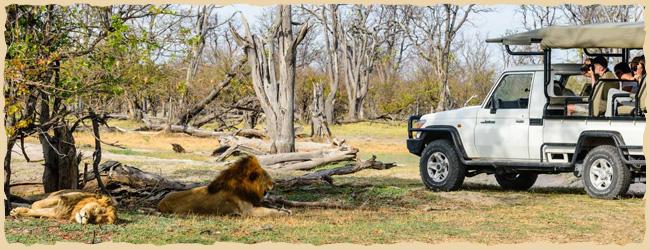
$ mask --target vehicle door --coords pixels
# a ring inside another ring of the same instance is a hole
[[[484,103],[482,108],[478,111],[475,129],[475,145],[478,153],[481,158],[503,159],[529,159],[529,129],[529,112],[528,107],[532,82],[534,74],[529,72],[510,72],[503,74],[497,85],[491,93],[489,97]]]

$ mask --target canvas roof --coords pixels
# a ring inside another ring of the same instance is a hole
[[[530,45],[534,43],[540,43],[542,48],[642,48],[645,36],[644,25],[643,21],[634,23],[610,23],[566,26],[553,26],[497,38],[486,39],[487,43],[501,43],[505,45]]]

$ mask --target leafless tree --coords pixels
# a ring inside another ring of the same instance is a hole
[[[338,5],[332,4],[321,7],[321,24],[323,28],[323,34],[325,43],[325,47],[327,55],[327,68],[329,88],[329,93],[328,93],[324,103],[324,114],[328,124],[333,124],[335,119],[334,114],[334,108],[335,100],[339,85],[339,60],[340,54],[339,49],[339,39],[341,32],[341,28],[339,22]],[[329,12],[329,20],[328,17],[328,10]]]
[[[290,5],[279,5],[277,9],[277,14],[273,24],[264,37],[252,34],[246,18],[242,16],[242,22],[245,32],[244,36],[239,35],[236,30],[232,29],[236,39],[248,57],[255,92],[259,100],[266,117],[267,132],[271,138],[271,153],[295,152],[294,109],[295,68],[296,60],[296,49],[307,33],[310,27],[307,21],[303,23],[298,33],[294,36]]]
[[[378,56],[378,49],[379,43],[377,35],[378,27],[378,20],[371,20],[370,16],[373,12],[376,6],[370,6],[354,5],[350,11],[352,17],[344,28],[340,29],[339,38],[341,42],[342,50],[343,65],[345,72],[345,84],[348,100],[348,119],[352,121],[365,118],[363,105],[368,92],[370,74],[373,72],[375,62]]]
[[[569,21],[569,23],[576,24],[606,23],[619,22],[637,22],[642,20],[643,16],[644,7],[639,5],[601,5],[597,4],[593,5],[580,5],[564,4],[561,9],[566,17]]]
[[[474,4],[462,6],[447,4],[422,7],[408,6],[404,7],[404,16],[410,19],[409,25],[402,24],[403,30],[414,46],[418,55],[424,59],[432,65],[435,73],[442,81],[436,111],[442,111],[447,109],[451,106],[450,91],[448,82],[449,78],[449,65],[452,48],[457,35],[460,30],[466,23],[470,14],[480,11]]]

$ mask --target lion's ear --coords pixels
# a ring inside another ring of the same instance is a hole
[[[251,181],[255,181],[259,176],[259,173],[257,172],[252,172],[249,176],[249,180]]]

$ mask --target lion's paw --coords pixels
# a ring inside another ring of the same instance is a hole
[[[75,221],[80,224],[84,225],[88,223],[89,215],[87,211],[83,209],[81,210],[75,214]]]
[[[292,215],[292,211],[288,209],[283,208],[279,208],[278,211],[279,211],[281,215]]]
[[[10,216],[15,216],[13,217],[19,216],[23,214],[24,214],[28,213],[29,209],[30,208],[22,207],[16,207],[10,211]]]

